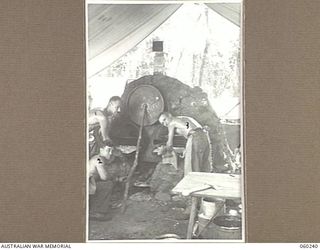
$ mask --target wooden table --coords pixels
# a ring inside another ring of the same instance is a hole
[[[186,176],[173,188],[172,193],[175,194],[181,194],[185,196],[192,196],[192,202],[190,215],[187,234],[187,239],[192,239],[192,232],[196,215],[199,198],[229,198],[229,199],[241,197],[241,175],[235,175],[215,173],[191,172]],[[211,188],[203,191],[198,191],[209,187],[211,184],[215,189]]]

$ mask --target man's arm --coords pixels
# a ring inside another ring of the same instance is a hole
[[[98,175],[101,180],[106,180],[108,175],[104,167],[105,163],[105,162],[104,158],[99,156],[100,155],[94,155],[89,161],[89,178],[92,177],[94,177]]]
[[[109,129],[110,125],[108,119],[103,115],[99,117],[99,121],[101,134],[103,139],[103,141],[110,140],[109,133]]]
[[[107,180],[108,175],[104,167],[104,164],[98,164],[96,167],[96,168],[101,180]]]
[[[93,111],[91,115],[92,117],[92,121],[98,122],[99,126],[100,126],[100,130],[103,141],[110,140],[109,133],[110,126],[110,122],[107,118],[103,113],[103,112],[99,110],[97,111]]]
[[[168,146],[166,147],[172,147],[173,143],[173,140],[175,127],[171,125],[171,126],[168,127],[168,132],[169,130],[168,135],[168,140],[166,145]]]

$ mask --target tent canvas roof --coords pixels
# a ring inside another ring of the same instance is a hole
[[[182,4],[88,4],[88,42],[89,50],[87,55],[88,59],[87,74],[89,79],[97,74],[138,44],[156,29],[172,15]],[[240,26],[240,13],[241,5],[238,3],[210,3],[206,5],[236,25]]]

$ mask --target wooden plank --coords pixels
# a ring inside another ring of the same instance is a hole
[[[239,175],[222,174],[212,173],[195,172],[191,172],[180,181],[172,191],[172,193],[177,194],[185,194],[189,192],[193,192],[192,196],[205,197],[209,197],[216,198],[214,197],[227,198],[241,198],[241,176]],[[211,185],[215,187],[215,189],[208,189],[203,191],[195,192],[196,191],[207,187]]]
[[[197,209],[198,203],[199,202],[197,197],[192,197],[192,202],[190,216],[188,225],[187,234],[187,239],[192,239],[192,235],[194,224],[195,218],[197,213]]]

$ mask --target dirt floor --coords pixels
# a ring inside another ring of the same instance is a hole
[[[155,199],[153,194],[148,189],[142,188],[135,188],[131,194],[126,210],[124,214],[121,213],[121,208],[115,208],[110,210],[112,219],[108,221],[89,221],[89,240],[128,240],[151,239],[155,239],[164,234],[177,234],[180,238],[185,239],[187,231],[188,220],[188,216],[181,216],[185,203],[180,200],[163,201]],[[120,188],[113,196],[113,204],[118,204],[121,191]]]
[[[186,211],[186,207],[190,208],[191,202],[189,198],[178,196],[174,196],[169,194],[172,187],[162,180],[165,179],[166,181],[171,180],[171,184],[179,181],[179,175],[172,175],[169,166],[165,165],[159,165],[159,169],[164,171],[153,171],[158,174],[155,179],[160,183],[150,182],[151,187],[157,186],[158,190],[148,187],[131,187],[125,213],[121,213],[121,207],[124,191],[124,184],[117,183],[112,191],[112,195],[108,212],[109,221],[103,221],[89,220],[89,240],[154,240],[165,234],[174,234],[181,239],[186,239],[189,215]],[[235,209],[241,202],[240,200],[236,202],[230,200],[225,202],[226,209],[231,208]],[[208,234],[204,234],[199,237],[202,239],[213,239],[212,229],[208,229]],[[134,181],[140,178],[143,173],[149,171],[143,170],[134,175]],[[224,236],[234,240],[236,236],[231,233],[230,236]],[[151,176],[143,176],[144,181]]]

